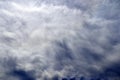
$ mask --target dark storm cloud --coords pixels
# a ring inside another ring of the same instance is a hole
[[[10,74],[10,75],[19,77],[20,79],[21,80],[37,80],[32,76],[34,75],[29,75],[33,72],[27,72],[23,70],[13,70]]]
[[[120,22],[120,9],[119,11],[120,4],[120,0],[102,0],[104,1],[98,0],[58,0],[23,0],[25,1],[17,0],[1,0],[0,3],[0,72],[0,79],[3,80],[56,80],[63,77],[68,78],[74,79],[76,77],[81,77],[81,79],[86,78],[86,79],[91,78],[98,80],[102,78],[104,79],[109,78],[110,80],[114,80],[115,78],[119,78],[120,74],[119,68],[120,68],[119,64],[120,50],[120,26],[119,28]]]

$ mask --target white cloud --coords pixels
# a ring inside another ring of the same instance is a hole
[[[70,4],[73,2],[71,1],[67,4],[64,0],[60,1],[61,2],[55,0],[54,2],[50,1],[43,2],[41,1],[40,5],[35,4],[38,3],[31,0],[28,3],[27,0],[23,1],[11,0],[13,1],[1,1],[0,4],[2,6],[0,9],[0,47],[1,55],[0,59],[4,61],[3,57],[8,58],[8,59],[12,57],[16,59],[16,65],[10,67],[14,68],[23,69],[26,71],[35,71],[34,75],[39,79],[43,79],[44,77],[48,77],[52,78],[54,75],[58,75],[62,77],[70,75],[71,76],[77,75],[79,76],[83,75],[88,76],[92,74],[91,72],[97,72],[104,70],[104,67],[111,65],[115,62],[119,62],[119,41],[120,39],[118,37],[120,36],[119,32],[119,27],[116,27],[120,24],[119,23],[118,19],[106,18],[105,17],[107,16],[100,15],[98,15],[102,12],[98,9],[101,9],[103,5],[105,6],[109,6],[111,7],[112,3],[109,2],[111,5],[108,5],[108,2],[106,4],[102,2],[94,0],[93,0],[89,3],[88,4],[88,0],[82,0],[78,1],[78,0],[73,1],[74,4]],[[6,69],[11,70],[12,69],[8,67],[10,66],[4,67],[3,68],[4,63],[0,62],[1,66],[0,65],[0,70],[5,69],[6,70],[2,73],[7,72]],[[115,6],[116,3],[113,3],[114,9],[114,10],[107,7],[108,12],[111,10],[116,11],[118,6]],[[81,4],[82,7],[76,8],[75,4]],[[102,10],[105,15],[106,15],[107,11]],[[112,13],[107,15],[111,17],[112,17]],[[86,10],[81,9],[84,7]],[[116,14],[120,12],[118,11],[117,10]],[[8,5],[8,7],[5,6]],[[114,16],[114,11],[113,14]]]

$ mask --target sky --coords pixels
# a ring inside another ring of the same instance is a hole
[[[0,0],[0,80],[56,80],[64,78],[85,77],[86,80],[93,79],[98,80],[96,79],[111,80],[120,79],[120,21],[120,0]]]

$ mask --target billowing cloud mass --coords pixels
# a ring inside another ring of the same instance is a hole
[[[63,78],[84,77],[88,80],[93,78],[96,80],[99,78],[103,80],[111,80],[120,79],[120,21],[120,0],[0,0],[0,80],[60,80]]]

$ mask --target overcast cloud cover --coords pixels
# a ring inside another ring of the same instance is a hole
[[[0,0],[0,80],[56,80],[66,77],[70,78],[75,77],[79,77],[84,76],[88,80],[91,78],[97,79],[102,77],[105,80],[115,80],[116,77],[120,80],[120,0]]]

